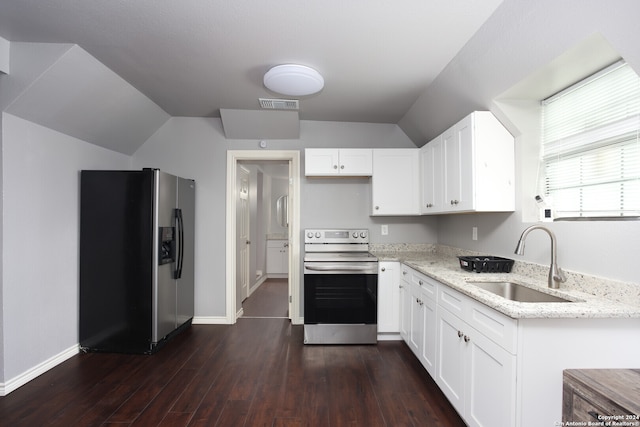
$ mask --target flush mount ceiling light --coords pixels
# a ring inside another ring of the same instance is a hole
[[[301,96],[310,95],[319,92],[324,86],[324,79],[317,71],[309,67],[295,64],[285,64],[272,67],[264,76],[263,82],[265,86],[272,91],[280,94],[292,96]]]

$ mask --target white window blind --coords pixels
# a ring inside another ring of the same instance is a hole
[[[543,156],[542,160],[544,193],[553,204],[557,217],[601,217],[640,216],[640,79],[629,65],[619,62],[547,99],[542,102]]]

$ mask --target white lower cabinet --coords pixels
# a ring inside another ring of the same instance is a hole
[[[515,426],[515,413],[516,357],[487,338],[464,321],[443,308],[438,311],[438,361],[435,381],[469,426]]]
[[[527,318],[513,319],[462,293],[401,263],[400,314],[401,335],[411,348],[468,426],[501,427],[533,427],[558,425],[562,417],[562,374],[564,369],[580,367],[621,368],[637,365],[640,358],[640,318]],[[428,368],[432,359],[436,369]]]
[[[431,376],[435,375],[436,331],[436,309],[435,290],[438,284],[433,280],[403,265],[401,265],[401,281],[400,314],[401,324],[400,328],[402,337]]]
[[[267,274],[274,275],[271,277],[280,277],[288,274],[288,260],[289,256],[288,247],[288,240],[267,240],[266,265]]]
[[[469,426],[511,427],[516,425],[516,345],[517,321],[501,314],[433,279],[402,264],[401,269],[400,308],[401,336],[458,412]]]
[[[403,340],[408,343],[409,341],[409,334],[411,319],[411,306],[412,300],[411,283],[410,279],[411,269],[401,264],[401,270],[399,290],[399,301],[400,305],[399,309],[400,325],[400,335]]]
[[[378,262],[378,292],[377,296],[378,306],[378,317],[377,321],[378,329],[378,333],[387,334],[398,334],[400,331],[400,317],[399,313],[400,305],[400,264],[397,262]]]
[[[436,304],[435,300],[431,299],[422,292],[421,316],[423,325],[422,332],[422,345],[420,349],[419,358],[420,361],[430,375],[435,376],[436,362],[437,329]]]

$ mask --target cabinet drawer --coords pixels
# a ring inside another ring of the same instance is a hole
[[[470,300],[466,317],[466,321],[473,327],[510,353],[515,355],[517,348],[517,320],[502,314],[476,301]]]
[[[460,318],[464,320],[465,309],[465,305],[468,301],[467,297],[456,291],[452,289],[447,286],[440,286],[438,289],[438,301],[439,305],[445,308]]]
[[[602,408],[585,399],[577,393],[573,393],[572,400],[572,405],[573,409],[571,421],[594,422],[594,423],[600,421],[597,415],[606,416],[610,415]]]
[[[407,266],[403,264],[401,264],[401,279],[406,281],[410,283],[411,281],[411,277],[412,273],[414,270]]]
[[[423,295],[429,298],[434,301],[436,300],[438,286],[437,285],[438,282],[414,270],[412,273],[412,283],[420,287]]]

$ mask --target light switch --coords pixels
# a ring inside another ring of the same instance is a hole
[[[388,225],[381,225],[381,235],[386,236],[384,235],[388,235]]]
[[[472,240],[477,241],[478,239],[478,234],[477,236],[478,230],[476,226],[472,227]]]

